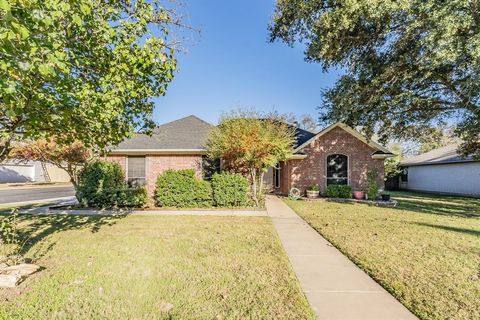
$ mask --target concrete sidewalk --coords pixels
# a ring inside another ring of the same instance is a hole
[[[23,214],[40,215],[68,215],[91,216],[113,216],[122,215],[159,216],[247,216],[252,217],[267,216],[267,212],[264,210],[253,210],[231,209],[193,209],[189,210],[185,209],[178,209],[174,210],[162,209],[155,210],[155,209],[138,210],[134,209],[121,209],[117,210],[107,209],[61,209],[63,208],[53,209],[48,206],[39,206],[39,207],[20,209],[19,213]]]
[[[417,319],[412,313],[327,241],[312,228],[291,209],[277,197],[269,196],[266,204],[268,214],[272,219],[283,246],[298,277],[302,288],[310,304],[316,312],[318,319],[353,319],[357,320],[366,319],[370,320],[377,319]]]

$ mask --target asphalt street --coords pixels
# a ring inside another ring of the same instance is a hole
[[[0,204],[18,202],[49,199],[72,196],[76,195],[72,186],[61,186],[59,187],[43,187],[29,188],[19,189],[17,188],[4,190],[0,190]]]

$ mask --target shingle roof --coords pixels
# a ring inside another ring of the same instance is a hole
[[[295,128],[295,132],[296,142],[294,148],[295,149],[296,149],[303,144],[315,136],[316,134],[306,130],[296,127]]]
[[[154,129],[151,136],[144,134],[137,134],[133,137],[125,140],[111,150],[114,152],[119,152],[126,151],[139,152],[143,150],[156,151],[167,151],[171,150],[180,151],[200,151],[205,149],[206,144],[210,130],[213,128],[213,125],[191,114],[190,116],[160,125]],[[305,143],[315,137],[318,134],[296,127],[295,128],[295,135],[296,139],[294,149],[297,149]],[[300,149],[296,153],[301,154]]]
[[[406,166],[418,165],[441,164],[449,163],[464,162],[475,161],[472,156],[467,157],[463,158],[458,154],[457,149],[459,145],[457,142],[456,144],[452,144],[412,157],[404,160],[400,164]]]
[[[143,134],[138,134],[131,138],[125,140],[112,150],[114,151],[129,150],[198,150],[205,149],[205,145],[208,137],[209,132],[213,126],[205,121],[195,116],[192,115],[167,123],[161,125],[155,128],[151,136]]]

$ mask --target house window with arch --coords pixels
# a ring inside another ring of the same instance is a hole
[[[327,185],[348,185],[348,156],[341,154],[333,154],[327,156]]]

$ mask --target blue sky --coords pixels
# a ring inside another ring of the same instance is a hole
[[[274,9],[274,0],[238,0],[232,1],[195,0],[187,2],[183,10],[187,15],[185,22],[202,31],[196,36],[185,44],[187,52],[178,54],[178,71],[165,96],[155,99],[156,105],[154,120],[158,123],[164,123],[187,115],[194,114],[212,123],[216,123],[221,112],[240,107],[247,107],[269,112],[275,110],[281,113],[309,114],[317,118],[318,114],[316,107],[321,104],[321,90],[333,85],[338,76],[337,72],[324,73],[318,64],[304,62],[303,48],[301,45],[291,48],[281,42],[269,43],[267,27]]]

